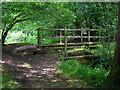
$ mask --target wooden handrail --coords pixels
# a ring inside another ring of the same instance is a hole
[[[102,37],[107,38],[109,36],[66,36],[66,38],[89,38],[87,37],[92,38],[101,38]],[[60,36],[62,37],[40,37],[40,39],[55,39],[64,38],[64,36]]]
[[[66,29],[68,31],[79,31],[83,30],[88,31],[88,30],[93,31],[104,30],[108,30],[106,29]],[[35,29],[38,30],[42,30],[40,31],[47,30],[51,30],[60,31],[58,30],[64,31],[65,29]]]
[[[67,43],[67,47],[69,45],[84,45],[89,44],[90,45],[101,44],[98,42],[83,42],[81,43]],[[55,44],[42,44],[39,46],[56,46],[59,45],[57,46],[61,45],[59,46],[64,45],[66,44],[62,43],[57,43]]]

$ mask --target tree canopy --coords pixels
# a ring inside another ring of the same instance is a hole
[[[64,27],[73,28],[89,28],[93,29],[102,28],[107,28],[109,21],[110,25],[108,26],[113,27],[118,25],[114,24],[117,20],[118,16],[117,15],[117,4],[113,5],[115,4],[112,2],[108,3],[102,2],[97,3],[89,2],[84,3],[80,2],[3,2],[2,5],[2,21],[3,25],[2,36],[2,41],[3,45],[5,42],[5,38],[6,38],[9,31],[16,30],[21,30],[21,29],[25,32],[26,30],[30,32],[32,32],[37,28],[66,28]],[[109,8],[109,13],[107,12],[107,8]],[[108,13],[109,15],[109,20],[108,17]],[[27,30],[28,28],[29,26],[29,30]],[[115,10],[113,9],[114,7],[115,9]],[[115,13],[115,18],[114,16]],[[18,27],[19,26],[21,27]],[[112,32],[111,33],[112,35]]]

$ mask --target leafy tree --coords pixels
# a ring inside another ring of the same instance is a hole
[[[119,87],[120,85],[120,76],[119,78],[120,74],[120,27],[118,27],[117,33],[116,46],[114,53],[114,59],[112,63],[112,67],[110,72],[108,76],[108,80],[104,83],[106,83],[105,86],[107,84],[108,87],[112,87],[111,86],[115,87]],[[119,21],[118,24],[119,26],[120,22],[120,2],[118,3],[119,7],[118,13],[119,11],[118,18],[119,16],[118,21]]]
[[[109,5],[109,17],[110,27],[114,27],[114,8],[113,10],[114,4],[112,3],[96,3],[90,2],[86,3],[78,2],[23,2],[5,2],[1,4],[3,9],[2,18],[3,27],[2,34],[2,42],[4,45],[5,41],[5,40],[9,31],[19,30],[24,29],[21,31],[29,33],[31,33],[37,28],[65,28],[67,25],[69,29],[70,28],[92,28],[90,29],[97,28],[106,28],[107,26],[107,19],[108,21],[107,14],[108,16],[106,9],[107,11],[107,5]],[[46,35],[50,36],[48,35],[50,34],[46,32],[48,31],[43,31],[47,33]],[[81,34],[79,32],[75,32],[79,35]],[[112,31],[111,34],[113,33],[113,29],[110,31]],[[115,20],[117,21],[117,15]],[[94,35],[94,33],[91,33],[91,35]],[[105,30],[104,33],[107,33]],[[58,34],[60,33],[58,32],[57,32]]]
[[[26,2],[27,3],[23,2],[25,3],[20,2],[16,3],[12,2],[7,2],[5,3],[6,2],[2,3],[2,11],[3,9],[2,13],[3,11],[2,16],[3,27],[2,34],[2,44],[6,43],[5,42],[5,38],[6,38],[8,33],[13,27],[14,26],[18,23],[20,22],[27,21],[28,21],[28,20],[33,22],[36,21],[36,22],[40,20],[40,18],[43,18],[43,14],[46,13],[47,13],[48,9],[47,11],[47,7],[44,6],[46,6],[45,3],[32,3],[28,2],[30,3]]]

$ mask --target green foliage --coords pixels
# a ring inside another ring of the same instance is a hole
[[[5,42],[10,43],[15,43],[22,42],[25,38],[26,37],[27,37],[25,34],[20,31],[18,32],[12,32],[8,34],[7,41]]]
[[[106,54],[104,55],[109,54],[109,50],[108,43],[106,42],[104,42],[102,43],[96,47],[97,48],[90,50],[96,53],[95,54],[99,55],[100,54]],[[111,53],[114,53],[115,46],[115,42],[110,42],[110,45]]]
[[[62,72],[62,76],[63,75],[66,77],[76,79],[84,80],[88,82],[88,84],[92,85],[93,86],[101,86],[104,81],[104,79],[105,81],[109,73],[110,72],[103,69],[102,70],[98,68],[92,69],[90,66],[82,65],[76,60],[74,59],[72,60],[70,60],[63,62],[62,61],[58,67],[58,70],[59,68]]]
[[[101,68],[109,69],[109,68],[111,64],[110,62],[111,62],[109,53],[109,49],[108,44],[104,42],[104,44],[97,46],[96,49],[90,50],[93,52],[97,55],[101,55],[99,59],[98,57],[95,61],[94,59],[93,62],[92,61],[91,66],[99,68],[103,69]],[[110,45],[111,54],[112,60],[114,56],[115,42],[111,42]]]
[[[109,3],[94,3],[90,2],[86,3],[74,2],[31,2],[27,3],[15,2],[5,2],[3,3],[2,4],[2,17],[3,29],[2,36],[5,36],[5,34],[10,28],[10,31],[21,31],[23,32],[28,35],[26,36],[27,38],[29,33],[33,35],[28,38],[31,38],[24,42],[29,42],[34,41],[34,44],[36,44],[35,38],[37,34],[33,32],[35,32],[36,28],[40,27],[41,29],[61,28],[66,28],[64,27],[71,28],[83,28],[85,29],[90,27],[90,28],[94,29],[98,28],[102,28],[106,29],[108,25],[107,26],[108,21],[107,14],[108,16],[107,10],[107,6],[109,6],[109,21],[110,25],[108,26],[112,27],[111,32],[111,37],[112,39],[114,35],[113,34],[114,30],[113,27],[117,27],[117,24],[113,24],[115,19],[115,23],[116,23],[118,19],[117,14],[119,12],[116,12],[118,7],[117,6],[117,2],[115,5],[115,10],[116,14],[114,19],[114,5],[115,4],[111,2]],[[45,31],[43,35],[44,36],[50,36],[55,34],[55,32],[53,30],[52,33],[48,31]],[[100,33],[103,35],[107,35],[107,31],[105,30],[102,30],[104,31]],[[49,42],[47,43],[55,41],[53,40],[44,40],[41,42],[44,43],[43,41],[47,42]],[[91,33],[91,35],[95,35],[99,33],[97,32],[95,33]],[[74,32],[75,34],[80,35],[80,33],[78,32]],[[59,36],[59,30],[56,34]],[[87,34],[86,30],[83,34]],[[73,35],[68,32],[68,35]],[[58,41],[56,39],[55,42]],[[21,7],[22,5],[22,9]],[[34,39],[32,39],[33,37]]]
[[[20,86],[17,82],[17,81],[12,79],[12,77],[9,73],[7,69],[7,68],[4,67],[4,71],[2,73],[2,88],[10,88],[11,89],[20,88]]]
[[[37,39],[35,35],[31,35],[29,32],[29,34],[21,32],[23,31],[18,31],[14,32],[14,31],[10,33],[9,33],[6,40],[6,44],[13,43],[26,43],[35,44],[36,46],[37,42]]]

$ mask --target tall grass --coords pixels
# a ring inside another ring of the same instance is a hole
[[[58,69],[62,71],[62,75],[68,78],[77,79],[84,80],[85,81],[90,85],[94,86],[95,87],[102,86],[102,84],[106,79],[109,73],[109,71],[107,71],[104,69],[100,70],[99,68],[94,68],[94,69],[89,66],[85,65],[81,65],[77,60],[73,59],[74,60],[70,60],[63,62],[62,61],[58,67]]]

